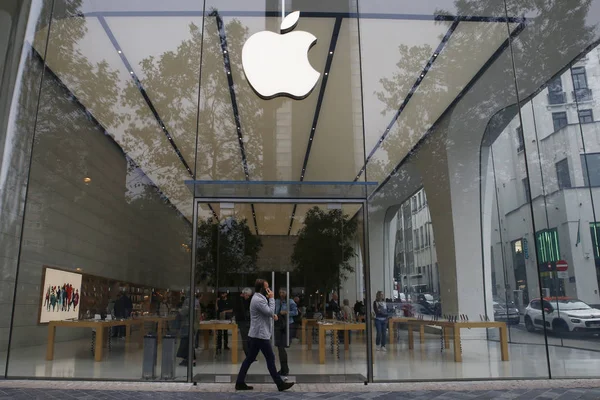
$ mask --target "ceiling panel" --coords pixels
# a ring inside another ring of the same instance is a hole
[[[298,204],[297,206],[293,224],[292,226],[291,235],[298,235],[299,230],[303,227],[305,217],[308,211],[314,207],[317,207],[327,212],[329,209],[327,204]],[[343,213],[351,218],[362,208],[362,204],[357,204],[345,203],[341,204]]]
[[[371,159],[368,165],[367,172],[369,180],[381,182],[389,175],[400,161],[409,153],[437,119],[441,116],[460,92],[484,65],[506,39],[507,35],[505,23],[472,22],[461,22],[456,29],[450,39],[402,113],[391,131]],[[478,43],[479,52],[473,52],[470,43]],[[479,45],[486,42],[485,46]]]
[[[204,180],[245,180],[241,153],[230,95],[227,74],[225,70],[219,32],[215,17],[206,17],[204,27],[204,37],[200,91],[200,108],[198,136],[198,148],[196,178]]]
[[[251,180],[299,180],[311,129],[311,125],[317,102],[321,79],[307,98],[299,102],[285,97],[268,100],[264,100],[257,96],[246,80],[241,63],[241,54],[246,38],[257,32],[266,30],[279,33],[280,17],[225,17],[228,46],[233,67],[232,72],[235,84],[242,131],[247,152],[247,158]],[[317,37],[317,42],[308,53],[311,66],[323,74],[335,20],[331,18],[305,18],[301,17],[295,31],[309,31]]]
[[[417,80],[420,74],[451,25],[451,22],[419,20],[407,20],[361,19],[361,39],[362,67],[363,73],[362,80],[364,101],[365,139],[365,147],[368,155],[384,132],[396,112]],[[393,91],[385,90],[390,85],[384,80],[389,80],[393,85]],[[384,93],[386,101],[380,100],[377,93]]]
[[[48,44],[46,62],[48,66],[117,142],[123,150],[144,172],[185,216],[191,220],[191,196],[183,182],[189,175],[136,87],[130,73],[125,67],[97,18],[74,17],[67,19],[57,20],[53,22]],[[42,48],[35,48],[40,54],[44,54]],[[42,42],[36,39],[34,45]]]
[[[305,175],[305,181],[352,181],[364,163],[364,153],[362,119],[361,87],[357,20],[345,18],[342,22],[328,78],[312,148]]]
[[[257,223],[260,236],[261,235],[287,235],[290,222],[290,218],[293,208],[293,204],[273,204],[257,203],[255,206],[255,211],[257,215]]]
[[[106,21],[124,54],[144,88],[161,118],[189,166],[193,168],[195,152],[196,128],[198,104],[198,81],[200,62],[202,17],[107,17]]]

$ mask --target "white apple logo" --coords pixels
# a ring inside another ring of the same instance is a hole
[[[268,99],[284,95],[296,99],[302,99],[308,96],[318,81],[321,74],[310,65],[307,53],[318,39],[310,33],[302,31],[289,32],[296,27],[301,12],[296,11],[286,16],[281,25],[281,34],[268,31],[261,31],[251,36],[244,45],[242,52],[242,63],[247,80],[260,97]]]

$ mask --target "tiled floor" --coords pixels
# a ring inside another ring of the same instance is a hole
[[[400,342],[395,346],[388,346],[388,353],[375,352],[374,373],[375,379],[381,381],[414,380],[438,380],[512,378],[548,378],[548,373],[544,337],[540,334],[531,334],[519,329],[511,329],[511,339],[517,343],[509,344],[510,362],[501,361],[499,343],[493,340],[488,341],[476,335],[465,334],[462,341],[463,363],[454,363],[452,350],[441,351],[440,337],[429,333],[424,344],[420,344],[417,336],[414,350],[409,350],[406,341],[406,332],[401,331]],[[126,351],[124,341],[116,341],[111,352],[106,351],[103,362],[94,362],[90,349],[89,339],[75,342],[57,343],[54,361],[45,361],[46,346],[38,346],[12,349],[8,369],[8,377],[84,379],[140,380],[142,375],[143,350],[135,343]],[[366,376],[366,344],[354,335],[350,352],[344,352],[342,345],[339,358],[331,352],[331,347],[327,346],[327,359],[324,365],[318,363],[318,346],[313,344],[312,351],[294,341],[289,351],[291,374],[295,376],[310,375],[331,376],[331,382],[346,376]],[[550,358],[553,377],[600,377],[600,352],[594,350],[600,347],[600,339],[593,338],[585,341],[572,340],[564,341],[565,346],[550,346]],[[229,351],[216,358],[213,349],[206,351],[198,350],[194,375],[212,376],[235,376],[239,369],[239,364],[232,365]],[[250,374],[268,376],[266,364],[262,360],[251,368]],[[185,367],[177,367],[177,376],[182,380],[186,379],[187,371]],[[560,344],[560,339],[550,338],[553,344]],[[160,355],[156,374],[160,377]],[[239,359],[241,364],[243,354],[240,348]],[[495,332],[491,330],[489,336],[493,339]],[[589,349],[574,348],[585,346]]]

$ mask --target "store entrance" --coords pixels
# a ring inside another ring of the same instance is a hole
[[[229,200],[225,202],[196,202],[194,280],[198,309],[195,313],[195,366],[190,365],[193,382],[234,382],[248,349],[250,321],[249,305],[255,290],[255,281],[260,278],[267,281],[275,296],[277,321],[273,321],[272,342],[277,370],[291,381],[308,383],[363,382],[367,380],[367,346],[365,317],[354,312],[364,303],[365,252],[363,239],[364,219],[363,203],[334,202],[330,203],[286,200],[278,203],[243,200]],[[252,364],[246,382],[251,383],[272,383],[264,356],[260,353],[256,362]]]

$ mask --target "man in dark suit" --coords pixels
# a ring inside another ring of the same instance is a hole
[[[334,292],[329,303],[329,313],[331,317],[331,318],[336,319],[339,314],[341,310],[341,308],[338,301],[338,296],[336,292]]]
[[[248,336],[250,328],[250,306],[252,294],[252,289],[248,288],[244,288],[241,293],[239,302],[235,310],[235,321],[238,326],[240,332],[242,343],[243,350],[246,356],[248,356]]]

